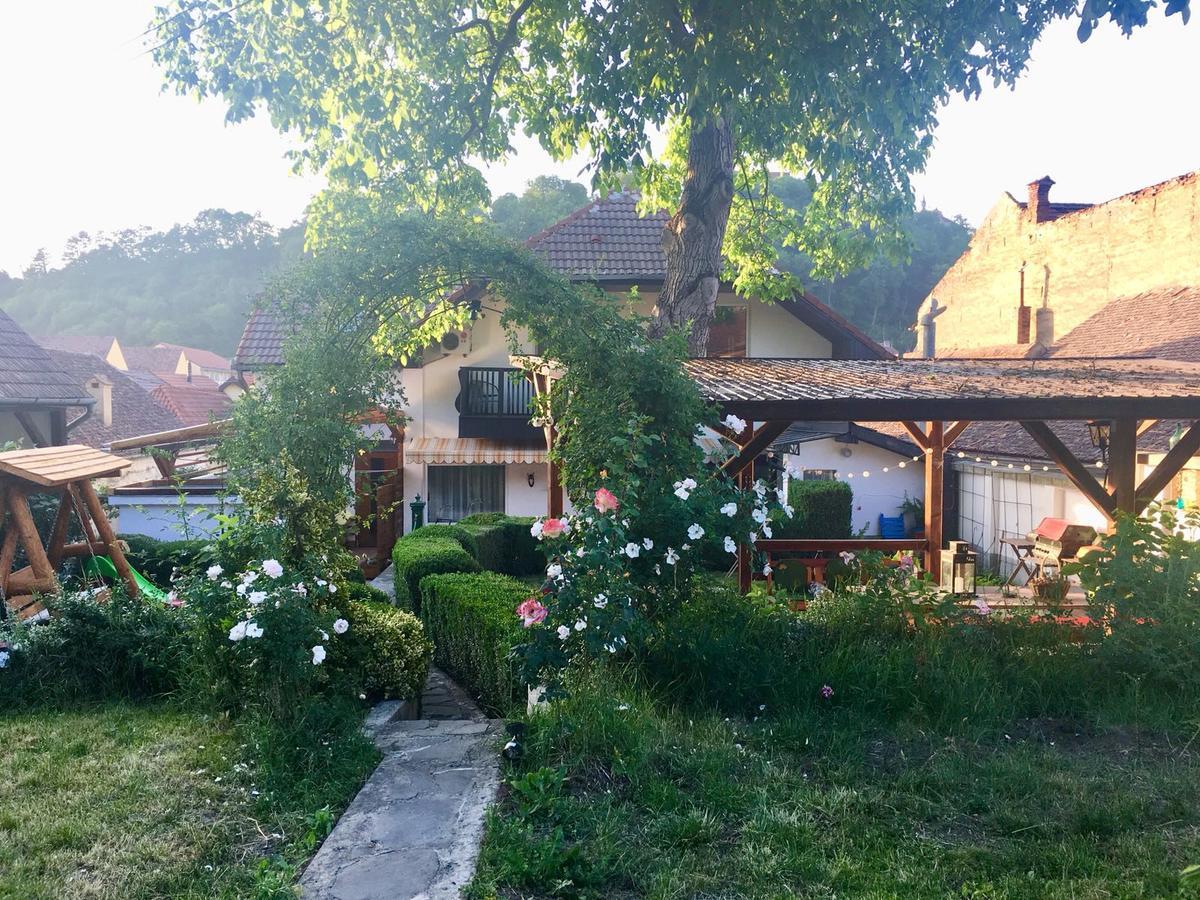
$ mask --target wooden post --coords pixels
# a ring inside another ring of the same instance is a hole
[[[16,485],[11,485],[8,491],[8,503],[11,516],[11,526],[15,530],[27,556],[33,574],[38,581],[50,583],[56,591],[57,583],[53,568],[47,556],[30,510],[26,493]]]
[[[1115,503],[1115,510],[1136,515],[1136,469],[1137,419],[1116,419],[1111,426],[1108,453],[1108,467],[1111,490]]]
[[[563,515],[565,506],[561,467],[557,462],[548,462],[547,467],[548,516],[558,518]],[[548,451],[553,450],[557,440],[557,430],[551,426],[548,430],[549,437],[548,444]]]
[[[744,595],[749,593],[752,581],[752,559],[753,547],[749,544],[748,535],[741,535],[737,541],[737,561],[739,590]],[[753,460],[737,474],[739,487],[747,491],[753,486],[755,465]]]
[[[47,555],[52,565],[56,567],[61,562],[68,528],[71,505],[71,496],[68,490],[64,489],[60,501],[47,549]]]
[[[936,583],[940,576],[940,556],[943,540],[944,441],[944,423],[940,421],[930,421],[926,433],[929,445],[925,452],[925,536],[927,544],[925,567]]]
[[[136,581],[120,547],[115,533],[105,513],[100,499],[91,481],[86,478],[75,482],[85,501],[96,529],[107,548],[115,567],[133,598],[139,597],[140,592]]]

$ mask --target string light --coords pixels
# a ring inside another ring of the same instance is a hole
[[[982,457],[976,456],[973,460],[977,463],[986,463],[994,468],[999,468],[1002,460],[994,459],[986,460]],[[860,478],[870,478],[873,470],[863,470],[858,474]],[[895,466],[900,469],[906,469],[909,460],[900,460]],[[1026,463],[1021,466],[1022,471],[1033,472],[1033,465]],[[1016,464],[1012,462],[1003,463],[1007,469],[1012,470],[1016,468]],[[844,475],[845,479],[853,479],[856,473],[847,471]],[[957,451],[956,456],[961,459],[967,458],[967,454],[962,451]],[[880,471],[885,474],[891,472],[891,466],[883,466]],[[1050,472],[1052,468],[1048,465],[1041,465],[1041,471]],[[1104,468],[1103,461],[1096,461],[1094,465],[1098,468]],[[912,461],[922,461],[922,455],[912,456]],[[843,473],[837,472],[834,477],[839,478],[843,477]],[[926,453],[932,452],[927,449]]]

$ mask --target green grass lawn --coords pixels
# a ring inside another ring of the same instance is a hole
[[[139,705],[107,704],[75,711],[38,711],[0,716],[0,898],[261,896],[287,892],[296,867],[328,829],[331,818],[317,803],[346,804],[374,762],[373,750],[355,742],[348,748],[320,747],[306,772],[283,773],[256,757],[255,747],[211,717],[161,704]],[[334,760],[319,759],[337,749],[345,751]]]
[[[490,819],[480,869],[471,888],[472,897],[869,897],[1066,898],[1179,896],[1179,870],[1200,858],[1200,748],[1186,740],[1129,729],[1098,731],[1062,721],[1022,721],[999,731],[967,737],[933,733],[908,726],[875,726],[835,706],[801,717],[776,719],[768,709],[756,722],[670,710],[648,696],[609,684],[606,690],[585,691],[530,725],[525,758],[510,771],[504,796]]]

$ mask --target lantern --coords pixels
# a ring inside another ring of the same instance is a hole
[[[1101,459],[1107,466],[1107,453],[1109,442],[1111,426],[1111,422],[1105,421],[1089,420],[1087,424],[1093,446],[1100,450]]]
[[[940,584],[943,590],[956,596],[975,596],[977,592],[976,584],[977,556],[966,541],[951,541],[940,556],[941,570]]]

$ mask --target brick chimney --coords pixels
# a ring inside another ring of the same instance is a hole
[[[1027,213],[1036,224],[1051,219],[1050,206],[1048,195],[1051,187],[1055,182],[1048,175],[1028,184],[1027,188],[1028,192]]]

